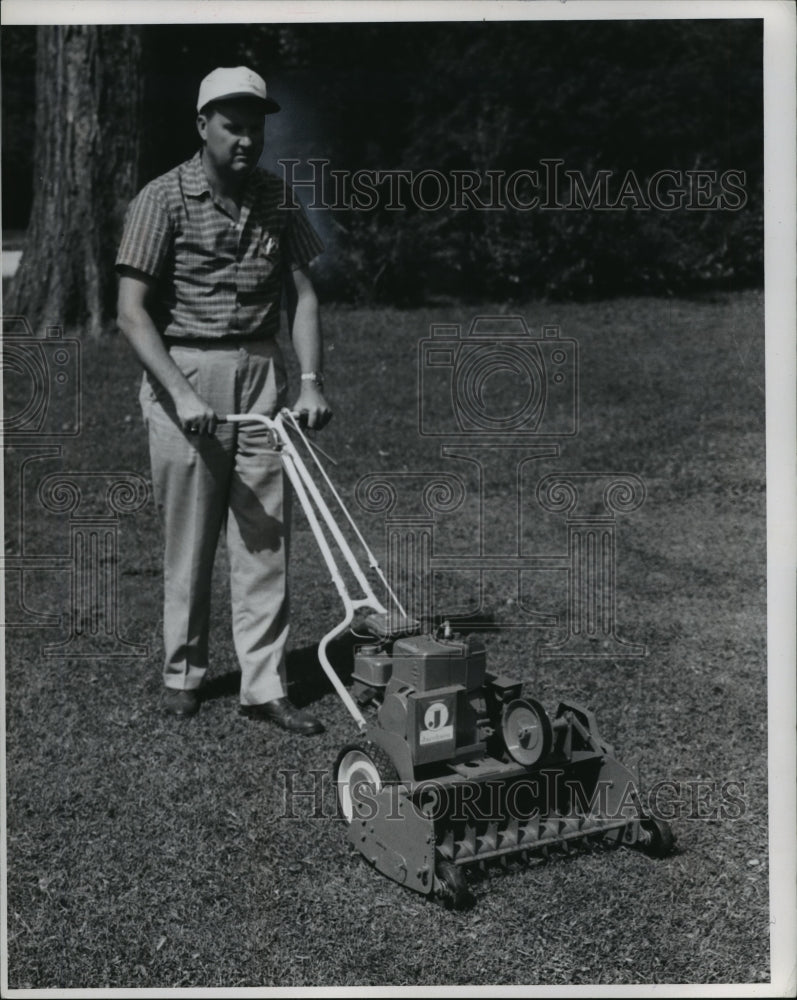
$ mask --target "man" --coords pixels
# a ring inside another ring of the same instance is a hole
[[[236,411],[273,415],[284,405],[287,385],[283,360],[277,342],[281,293],[285,287],[291,338],[302,370],[300,395],[293,408],[309,428],[322,428],[332,415],[322,392],[322,341],[318,303],[306,266],[324,247],[281,180],[257,167],[264,140],[264,116],[279,111],[260,76],[246,67],[216,69],[202,81],[196,108],[201,149],[193,158],[148,184],[130,204],[116,264],[119,275],[118,323],[145,369],[140,401],[148,429],[154,491],[165,534],[164,579],[165,709],[171,716],[193,716],[200,708],[200,687],[207,669],[211,572],[219,533],[225,525],[230,566],[233,637],[241,669],[240,712],[250,718],[271,720],[289,731],[308,734],[324,731],[319,722],[293,706],[285,696],[285,648],[288,635],[287,561],[288,525],[282,466],[268,431],[261,424],[220,424],[219,417]]]

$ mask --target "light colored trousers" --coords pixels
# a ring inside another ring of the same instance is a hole
[[[224,525],[230,566],[233,638],[242,674],[240,697],[242,704],[260,704],[285,694],[284,658],[288,632],[287,572],[290,513],[281,460],[274,448],[270,433],[261,425],[220,424],[214,437],[185,434],[178,424],[172,403],[157,383],[145,374],[141,392],[142,411],[148,428],[154,492],[164,531],[164,682],[169,688],[192,689],[200,686],[208,666],[208,641],[212,569],[220,531]],[[276,342],[170,346],[169,353],[197,392],[218,414],[249,412],[273,416],[283,404],[287,386],[282,355]]]

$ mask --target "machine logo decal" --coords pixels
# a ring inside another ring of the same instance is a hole
[[[421,745],[453,739],[453,725],[447,724],[450,716],[449,706],[444,701],[435,701],[428,706],[424,714],[424,728],[420,733],[420,741]]]

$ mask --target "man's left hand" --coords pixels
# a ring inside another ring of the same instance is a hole
[[[319,430],[327,424],[332,416],[332,412],[321,390],[315,384],[307,383],[302,385],[299,397],[291,410],[297,417],[301,425],[314,430]]]

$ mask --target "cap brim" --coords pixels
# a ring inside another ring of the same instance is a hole
[[[198,109],[198,113],[204,111],[209,105],[231,100],[244,100],[255,102],[261,106],[265,115],[272,114],[281,111],[281,106],[271,98],[261,98],[248,92],[235,92],[215,97],[208,101]]]

